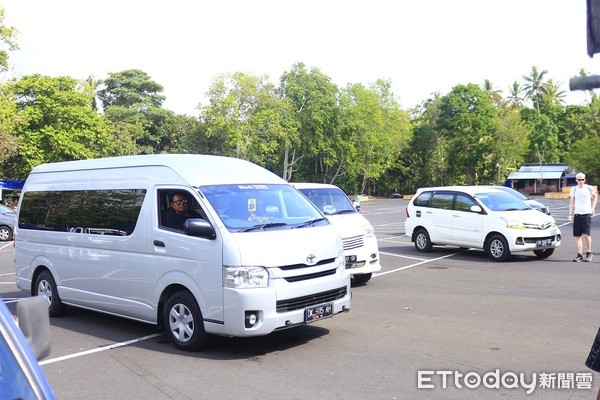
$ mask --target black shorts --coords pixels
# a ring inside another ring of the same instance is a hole
[[[584,235],[590,235],[591,229],[591,214],[575,214],[573,222],[573,236],[578,237]]]

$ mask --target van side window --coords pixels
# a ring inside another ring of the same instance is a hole
[[[427,207],[428,204],[432,194],[432,192],[423,192],[414,200],[413,204],[416,206]]]
[[[454,195],[453,193],[435,193],[432,198],[431,201],[431,206],[435,208],[451,210],[453,201]]]
[[[191,193],[181,189],[164,190],[162,189],[158,191],[159,211],[159,226],[181,230],[183,230],[186,219],[195,218],[207,219],[205,212],[194,198]]]
[[[457,194],[455,202],[455,209],[459,211],[471,212],[471,206],[474,206],[478,204],[471,198],[465,195],[459,194]]]
[[[25,229],[105,235],[120,236],[126,236],[132,234],[135,228],[146,193],[146,189],[112,189],[108,190],[43,191],[24,193],[21,206],[19,221],[19,229]]]

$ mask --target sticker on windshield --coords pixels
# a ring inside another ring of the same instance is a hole
[[[249,199],[248,200],[248,211],[251,212],[256,212],[256,199],[251,199],[253,198]]]
[[[241,190],[264,190],[269,189],[268,185],[260,184],[256,185],[238,185],[238,188]]]

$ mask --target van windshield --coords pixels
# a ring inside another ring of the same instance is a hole
[[[236,232],[250,232],[255,231],[253,227],[260,230],[287,229],[322,224],[328,224],[327,220],[319,220],[322,216],[312,203],[289,185],[240,184],[238,185],[221,185],[201,186],[200,190],[218,214],[225,225],[230,230]],[[308,221],[313,221],[313,224],[304,224]]]
[[[337,188],[300,188],[299,190],[326,215],[330,215],[350,213],[356,213],[356,209],[342,190]]]

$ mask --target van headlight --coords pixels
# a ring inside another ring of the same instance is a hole
[[[512,219],[503,218],[507,225],[507,228],[524,230],[526,228],[525,227],[522,222]]]
[[[263,267],[255,266],[251,267],[224,266],[223,277],[224,287],[240,289],[241,288],[263,288],[268,286],[268,271]]]
[[[374,235],[374,230],[372,226],[370,225],[364,225],[363,228],[364,232],[364,236],[366,237],[370,237]]]

